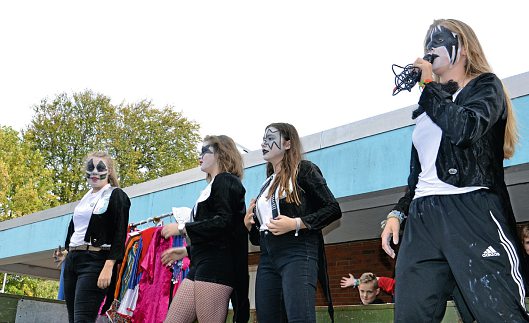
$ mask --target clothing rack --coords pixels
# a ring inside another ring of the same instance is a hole
[[[168,213],[153,217],[148,218],[139,222],[130,224],[130,228],[134,228],[140,225],[149,223],[150,222],[157,223],[162,219],[173,215],[172,211],[171,213]]]

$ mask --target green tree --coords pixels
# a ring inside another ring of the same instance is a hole
[[[85,155],[94,150],[107,150],[115,157],[120,175],[120,182],[123,187],[185,170],[197,166],[197,155],[195,149],[200,140],[198,124],[183,117],[180,112],[176,112],[169,106],[158,110],[148,100],[130,104],[123,103],[117,106],[112,105],[109,97],[88,90],[71,96],[65,93],[57,95],[53,100],[43,99],[40,104],[33,107],[34,115],[31,123],[24,133],[24,138],[42,152],[48,169],[52,170],[56,185],[53,193],[59,197],[61,204],[79,200],[87,189],[86,182],[81,173],[81,168]]]
[[[112,149],[118,163],[120,171],[120,179],[124,184],[124,186],[139,183],[182,171],[198,165],[198,158],[196,150],[197,145],[200,141],[197,124],[186,119],[179,112],[175,112],[170,106],[159,109],[154,108],[149,100],[133,104],[122,104],[116,108],[119,128],[114,129]]]
[[[0,126],[0,221],[6,220],[28,214],[54,206],[57,202],[56,197],[52,194],[54,181],[51,175],[51,171],[47,169],[44,159],[39,150],[34,148],[31,144],[22,140],[19,136],[18,132],[9,127]]]
[[[17,132],[9,127],[0,126],[0,221],[11,219],[25,215],[48,208],[57,204],[57,198],[52,194],[54,182],[52,176],[52,172],[46,168],[44,159],[40,152],[29,143],[22,140]],[[56,298],[58,289],[58,282],[34,278],[26,276],[9,274],[6,284],[6,293],[48,298]],[[4,275],[0,275],[1,280]]]
[[[57,281],[46,280],[39,278],[32,278],[24,275],[8,274],[7,277],[5,289],[5,292],[11,294],[45,298],[54,299],[57,297],[59,286],[59,282]],[[3,273],[0,277],[3,281]]]

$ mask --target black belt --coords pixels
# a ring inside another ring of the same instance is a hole
[[[97,251],[95,252],[102,251],[106,251],[110,250],[110,247],[97,247],[89,245],[82,245],[80,246],[70,246],[69,249],[70,253],[72,251]]]

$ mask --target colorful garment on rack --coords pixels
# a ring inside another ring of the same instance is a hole
[[[117,299],[115,299],[106,313],[107,318],[113,323],[130,323],[132,322],[130,317],[123,317],[119,314],[117,313],[120,303]]]
[[[138,242],[138,248],[136,252],[136,256],[134,262],[132,266],[132,270],[130,274],[130,279],[127,288],[121,301],[118,309],[118,313],[125,317],[132,317],[135,309],[139,291],[138,284],[142,275],[137,273],[138,269],[139,260],[142,249],[142,238]]]
[[[174,263],[171,269],[172,271],[172,277],[171,281],[173,285],[173,290],[172,295],[176,295],[176,292],[181,283],[186,276],[189,271],[190,260],[189,257],[184,257],[184,258]],[[187,247],[186,239],[181,236],[174,236],[173,239],[172,247]]]
[[[114,298],[120,301],[124,295],[131,277],[131,273],[133,269],[134,261],[137,255],[138,245],[141,236],[137,235],[135,236],[131,236],[127,244],[124,260],[122,263],[118,277],[115,291]]]
[[[169,298],[172,274],[169,268],[163,265],[161,261],[161,253],[172,246],[172,238],[165,240],[161,234],[161,227],[156,227],[154,234],[147,253],[140,265],[143,270],[139,285],[139,293],[135,311],[132,320],[134,322],[150,322],[155,323],[164,321],[169,307]]]
[[[143,242],[143,248],[139,259],[139,263],[140,265],[147,253],[154,234],[156,230],[156,227],[153,227],[142,230],[140,234]],[[141,273],[142,270],[140,266],[138,273]]]

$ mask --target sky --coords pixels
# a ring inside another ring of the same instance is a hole
[[[394,77],[391,67],[393,63],[403,66],[422,56],[422,43],[428,27],[435,18],[456,18],[468,23],[475,31],[494,71],[501,79],[529,71],[529,50],[527,16],[529,4],[525,1],[485,1],[431,2],[403,0],[399,1],[292,1],[286,0],[246,1],[123,1],[119,0],[67,1],[18,0],[0,2],[0,125],[22,130],[30,124],[33,106],[60,93],[80,92],[88,89],[109,96],[115,104],[151,100],[156,107],[171,106],[185,117],[200,124],[200,135],[225,134],[250,151],[259,149],[265,126],[272,122],[290,122],[297,128],[300,136],[305,136],[415,104],[419,96],[418,88],[392,96]]]

